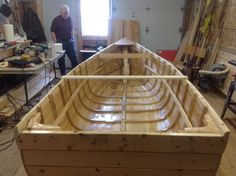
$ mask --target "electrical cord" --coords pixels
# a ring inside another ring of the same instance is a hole
[[[15,109],[15,119],[17,119],[17,113],[18,109],[16,104],[15,104],[13,100],[9,95],[9,93],[6,94],[8,99]]]
[[[8,92],[7,95],[8,95],[16,101],[17,100],[21,102],[26,103],[26,101],[18,98],[12,95]]]
[[[14,114],[14,118],[8,119],[7,122],[4,118],[1,122],[0,131],[7,130],[5,129],[10,129],[14,128],[17,122],[19,122],[21,116],[22,118],[23,114],[24,114],[29,110],[25,110],[22,108],[18,109],[19,107],[17,106],[23,107],[26,101],[23,100],[16,97],[12,95],[8,92],[6,95],[9,101],[13,106],[15,110]],[[51,86],[47,86],[47,78],[49,78],[49,82],[50,84],[51,76],[51,72],[50,73],[49,71],[49,75],[47,75],[47,66],[45,62],[44,65],[44,85],[40,94],[37,98],[40,100],[43,93],[41,92],[47,88],[46,93],[47,93]],[[51,61],[49,61],[50,63],[50,71],[51,71],[52,67]]]
[[[0,144],[0,147],[3,146],[7,145],[6,147],[4,147],[0,149],[0,152],[4,151],[4,150],[8,149],[10,147],[11,147],[15,139],[15,138],[12,139],[8,141]],[[7,144],[8,144],[8,145]]]
[[[37,102],[38,101],[40,100],[42,95],[42,91],[45,90],[45,89],[47,85],[47,67],[45,62],[43,62],[44,66],[44,84],[40,93],[37,98],[38,98]]]
[[[12,127],[14,127],[14,124],[17,122],[19,122],[22,111],[22,108],[19,109],[19,111],[17,106],[18,104],[21,108],[22,106],[23,105],[16,101],[18,99],[16,99],[8,93],[6,94],[8,99],[15,109],[15,112],[14,117],[12,121],[13,125]]]
[[[14,115],[10,118],[0,118],[0,132],[6,130],[8,130],[14,128],[17,123],[18,123],[20,119],[27,111],[23,111],[23,108],[18,109],[18,104],[20,107],[24,107],[17,101],[23,101],[23,100],[16,98],[8,93],[6,95],[10,103],[13,105],[14,109]],[[8,106],[11,107],[13,106]]]

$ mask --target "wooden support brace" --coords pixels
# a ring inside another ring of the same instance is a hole
[[[105,80],[112,80],[119,79],[117,80],[128,79],[132,80],[143,79],[164,79],[168,80],[169,79],[175,79],[179,80],[183,79],[187,79],[187,76],[159,76],[155,75],[145,76],[140,75],[136,76],[127,75],[129,76],[117,75],[112,76],[110,75],[86,75],[88,76],[83,75],[79,76],[80,75],[76,76],[63,76],[62,79],[66,79],[79,80],[94,80],[98,79]]]
[[[146,58],[150,59],[151,58],[151,54],[147,53],[124,53],[126,54],[122,53],[100,53],[99,56],[99,58],[104,59],[123,59],[128,58],[133,59]]]

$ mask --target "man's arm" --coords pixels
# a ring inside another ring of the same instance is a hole
[[[56,43],[57,42],[56,35],[54,32],[51,32],[51,36],[53,41]]]
[[[52,41],[53,40],[56,44],[57,40],[56,33],[57,27],[58,25],[56,24],[58,23],[57,20],[58,22],[57,18],[54,18],[52,22],[50,30],[51,34]]]

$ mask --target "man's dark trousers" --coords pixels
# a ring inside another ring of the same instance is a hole
[[[63,49],[64,51],[65,49],[65,53],[64,56],[63,56],[58,60],[58,64],[60,69],[61,75],[65,75],[66,74],[65,57],[67,55],[71,62],[72,68],[76,67],[78,64],[77,57],[74,45],[74,41],[71,39],[72,40],[64,41],[59,40],[56,42],[61,43],[62,43]]]

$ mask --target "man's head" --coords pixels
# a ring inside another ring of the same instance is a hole
[[[60,8],[60,15],[63,17],[61,18],[67,19],[69,16],[69,7],[66,5],[62,5]]]

